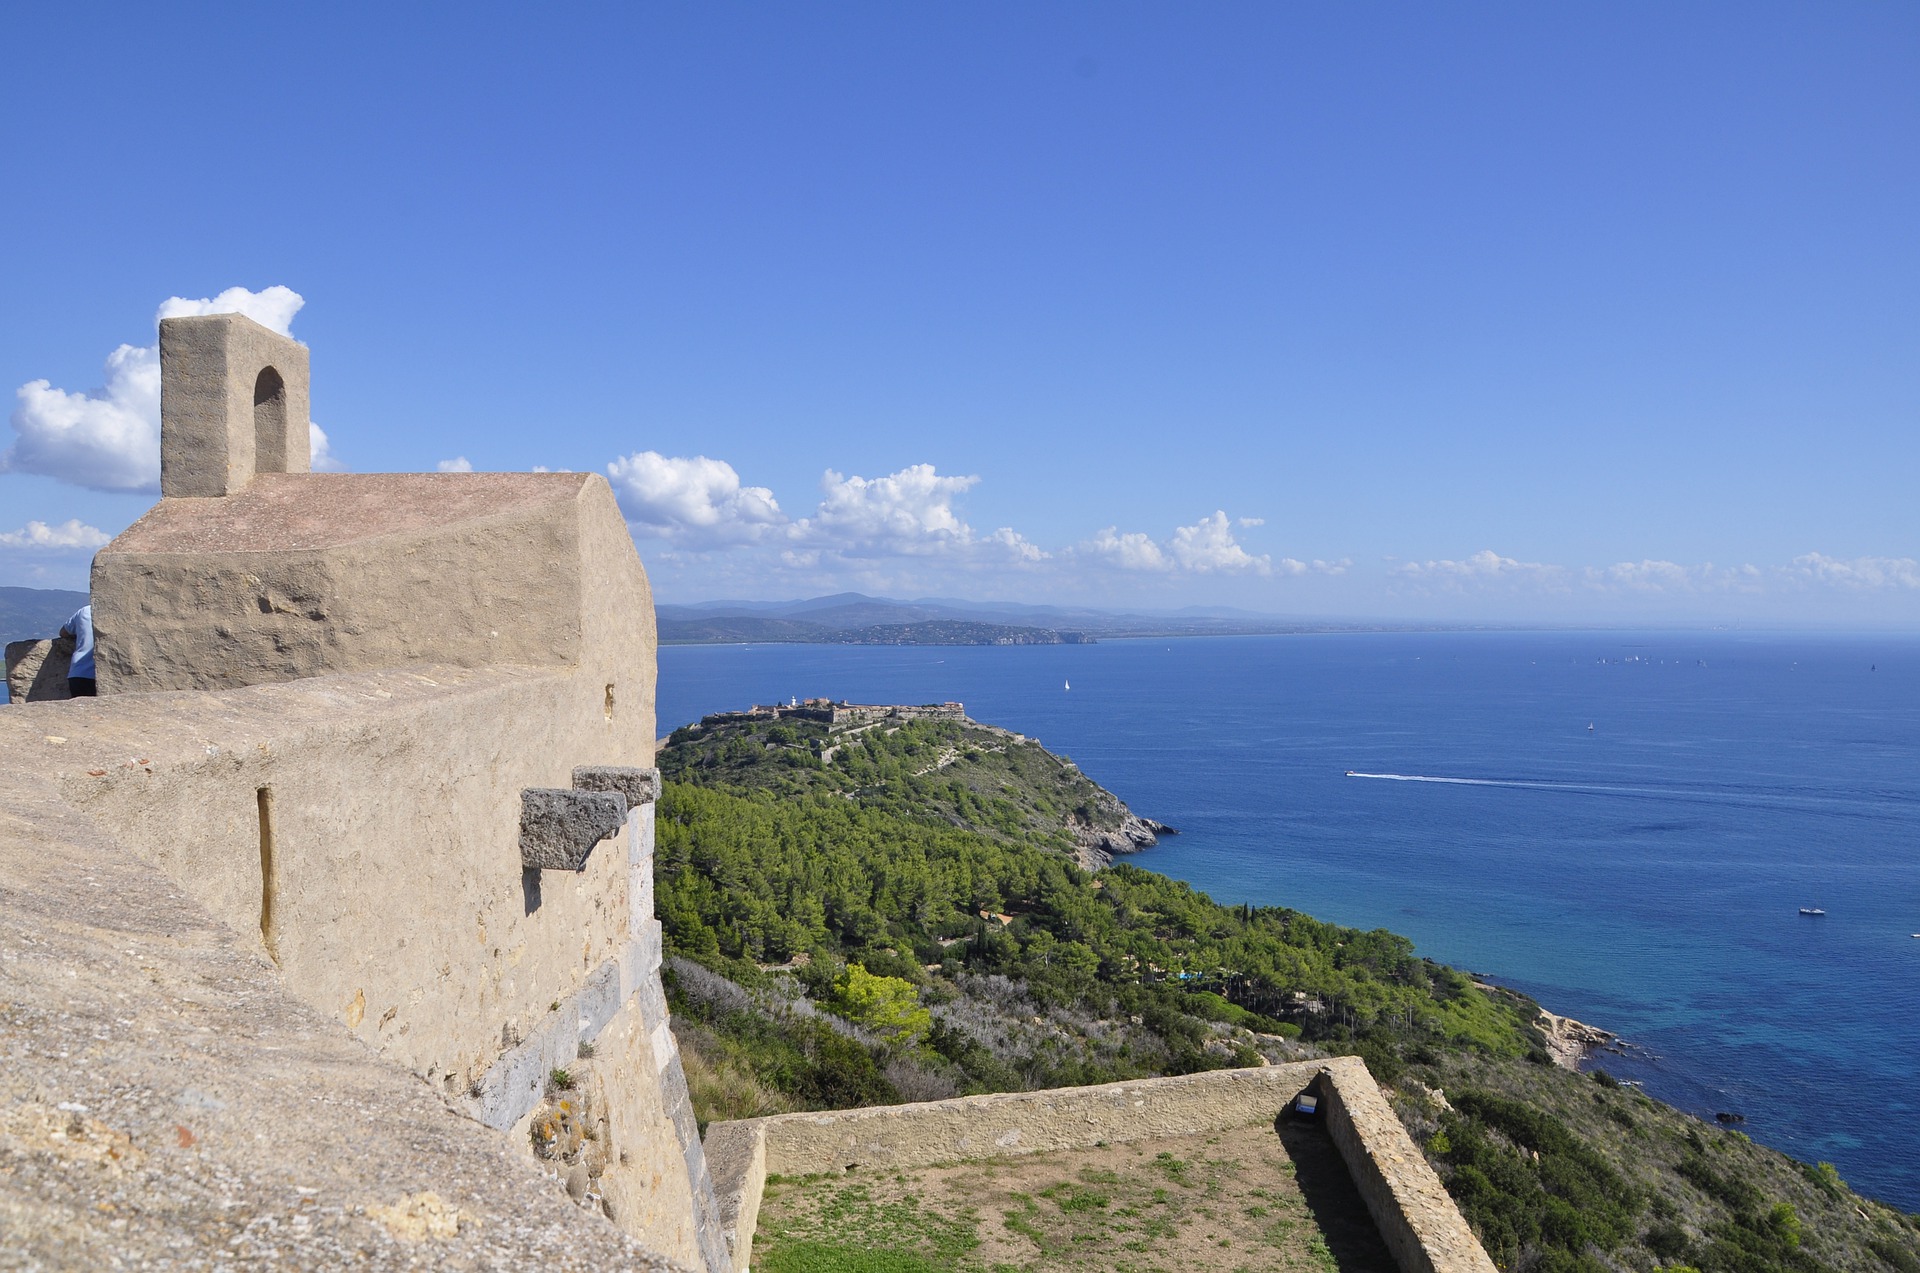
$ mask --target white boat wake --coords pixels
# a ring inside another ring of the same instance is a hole
[[[1546,784],[1538,784],[1493,780],[1420,775],[1408,775],[1388,773],[1367,773],[1348,770],[1346,776],[1356,778],[1412,782],[1421,782],[1487,786],[1537,786]]]
[[[1596,794],[1674,797],[1716,798],[1722,793],[1698,792],[1678,788],[1469,778],[1460,777],[1387,773],[1370,773],[1348,770],[1346,776],[1354,778],[1395,781]]]
[[[1717,786],[1563,782],[1482,778],[1347,770],[1347,778],[1413,783],[1421,783],[1712,804],[1737,804],[1754,807],[1810,810],[1850,816],[1889,816],[1862,805],[1879,803],[1886,798],[1876,793],[1867,802],[1864,793],[1793,791]]]

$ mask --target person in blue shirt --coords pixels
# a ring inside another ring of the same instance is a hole
[[[90,603],[75,613],[60,630],[60,635],[73,637],[74,641],[68,676],[69,693],[73,697],[98,696],[95,663],[95,643],[91,607]]]

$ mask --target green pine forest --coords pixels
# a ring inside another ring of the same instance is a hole
[[[1081,866],[1087,833],[1117,827],[1128,810],[1071,764],[1028,739],[969,722],[890,722],[851,734],[793,718],[723,721],[677,729],[658,758],[666,782],[657,819],[657,904],[669,945],[676,1028],[701,1120],[1078,1084],[1346,1053],[1363,1057],[1498,1265],[1509,1270],[1893,1270],[1920,1273],[1920,1220],[1852,1193],[1829,1164],[1803,1164],[1662,1105],[1596,1070],[1579,1075],[1551,1063],[1531,1000],[1420,957],[1405,937],[1330,925],[1284,907],[1222,906],[1183,883],[1123,862],[1092,873]]]

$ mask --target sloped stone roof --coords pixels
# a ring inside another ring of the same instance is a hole
[[[162,500],[104,549],[106,553],[270,552],[315,550],[397,534],[415,533],[575,499],[594,475],[583,473],[489,473],[479,474],[400,473],[394,474],[261,474],[242,491],[227,497]]]

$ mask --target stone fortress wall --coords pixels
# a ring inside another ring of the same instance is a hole
[[[773,1164],[1003,1144],[1003,1121],[1088,1128],[1135,1116],[1099,1087],[720,1125],[714,1147],[731,1166],[716,1196],[668,1018],[653,897],[655,632],[648,580],[604,477],[578,474],[314,474],[307,471],[307,349],[234,314],[163,322],[163,500],[98,555],[92,579],[100,698],[63,701],[62,651],[43,641],[7,650],[17,706],[0,712],[0,1225],[29,1264],[90,1263],[78,1251],[154,1257],[218,1243],[292,1266],[412,1262],[394,1242],[440,1241],[439,1258],[479,1267],[681,1267],[718,1273],[744,1262],[743,1201]],[[1270,1118],[1295,1082],[1331,1082],[1351,1118],[1329,1120],[1376,1214],[1407,1269],[1480,1268],[1433,1259],[1420,1216],[1446,1202],[1401,1187],[1426,1170],[1357,1061],[1314,1075],[1258,1071],[1116,1086],[1182,1110],[1226,1104]],[[795,715],[845,732],[910,719],[965,719],[960,704],[887,708],[817,701],[754,712]]]
[[[702,718],[701,725],[790,720],[826,724],[831,732],[843,732],[886,722],[929,720],[969,723],[963,704],[956,702],[916,705],[887,705],[855,704],[824,699],[810,699],[789,704],[757,705],[744,711],[714,713]]]
[[[654,623],[647,578],[605,479],[583,474],[336,475],[307,473],[307,350],[235,314],[162,323],[163,500],[98,555],[92,578],[100,698],[40,705],[29,683],[22,708],[0,714],[0,745],[66,809],[159,870],[305,1003],[532,1157],[543,1146],[570,1191],[658,1252],[696,1269],[723,1262],[701,1148],[659,981],[661,932],[652,905]]]

